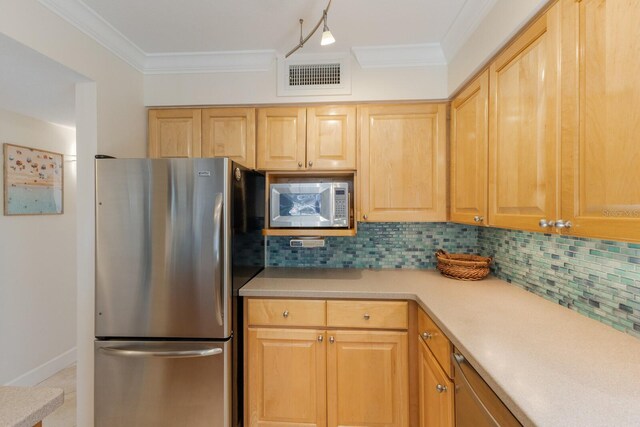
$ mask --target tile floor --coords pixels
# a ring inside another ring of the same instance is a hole
[[[54,412],[43,420],[43,427],[76,427],[76,365],[73,364],[50,377],[42,382],[38,384],[38,386],[62,388],[64,391],[64,404]]]

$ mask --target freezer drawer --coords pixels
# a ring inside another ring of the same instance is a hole
[[[95,427],[172,427],[181,425],[193,427],[230,427],[231,395],[231,340],[224,342],[206,342],[95,341]]]

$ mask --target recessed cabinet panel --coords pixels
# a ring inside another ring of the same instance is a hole
[[[535,230],[539,232],[538,223],[541,218],[553,219],[556,211],[557,181],[556,166],[559,148],[557,67],[559,52],[559,17],[557,7],[553,7],[535,22],[490,65],[491,102],[490,107],[489,156],[490,204],[489,220],[491,225]]]
[[[562,217],[572,221],[573,226],[564,232],[585,236],[640,241],[640,153],[638,137],[640,133],[640,85],[637,80],[640,73],[640,57],[638,53],[640,2],[629,0],[584,0],[577,3],[568,3],[565,12],[572,15],[563,33],[566,65],[563,69],[565,92],[571,94],[563,105],[563,119],[569,132],[563,133],[563,182]],[[580,27],[575,32],[575,22]]]
[[[202,110],[202,157],[228,157],[248,168],[255,168],[255,108],[214,108]]]
[[[305,167],[306,127],[306,108],[286,108],[268,108],[258,109],[257,138],[257,168],[261,170],[300,170]]]
[[[184,109],[167,109],[165,110],[149,110],[148,132],[149,138],[149,157],[157,158],[200,157],[201,148],[201,117],[200,110]]]
[[[330,340],[327,351],[327,391],[328,425],[332,427],[343,426],[407,426],[409,417],[408,408],[408,367],[407,332],[343,331],[327,331]]]
[[[453,100],[451,108],[451,198],[450,217],[452,221],[474,224],[486,224],[487,217],[488,125],[488,92],[489,82],[488,71],[485,71]]]
[[[379,106],[360,106],[361,146],[360,164],[361,182],[361,211],[360,220],[375,221],[431,221],[446,220],[446,106],[442,104],[418,104],[414,105]]]
[[[344,170],[355,170],[356,166],[356,106],[329,106],[327,107],[316,107],[307,109],[307,168],[323,170],[339,169]]]
[[[248,362],[249,388],[244,392],[248,393],[248,426],[326,426],[326,345],[324,341],[325,332],[320,330],[272,329],[248,328],[249,357]]]
[[[419,417],[420,421],[420,427],[454,427],[454,384],[444,373],[429,349],[421,339],[419,339],[419,375],[420,413]]]

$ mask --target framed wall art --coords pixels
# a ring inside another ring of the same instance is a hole
[[[4,195],[4,215],[40,215],[63,214],[63,154],[5,143],[3,147]]]

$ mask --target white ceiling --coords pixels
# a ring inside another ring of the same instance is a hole
[[[45,5],[91,36],[142,72],[237,71],[268,69],[276,55],[283,55],[297,44],[300,36],[298,20],[303,17],[305,36],[320,18],[329,0],[38,0]],[[402,58],[395,66],[436,64],[440,65],[451,59],[497,0],[333,0],[328,15],[328,24],[337,41],[331,46],[320,47],[321,30],[299,52],[307,54],[354,52],[359,61],[359,52],[366,50],[380,57],[380,63],[368,66],[394,66],[395,58]]]
[[[2,77],[0,81],[0,108],[12,111],[42,120],[66,126],[75,126],[75,84],[80,82],[88,80],[83,76],[6,36],[0,33],[0,67]]]
[[[318,20],[327,4],[326,0],[81,0],[146,53],[164,53],[205,52],[272,49],[284,54],[296,44],[299,38],[299,17],[304,19],[305,35]],[[319,44],[321,33],[316,33],[315,42],[311,42],[303,49],[306,53],[338,51],[347,51],[353,46],[399,45],[440,42],[465,3],[472,0],[333,0],[328,16],[328,24],[337,41],[331,47],[321,48]]]

